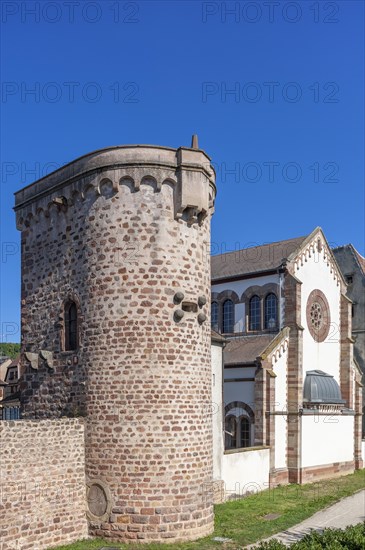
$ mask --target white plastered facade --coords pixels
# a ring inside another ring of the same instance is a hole
[[[285,471],[288,467],[288,416],[289,334],[281,341],[276,341],[263,357],[274,381],[274,403],[270,410],[274,417],[274,436],[272,448],[253,446],[247,449],[224,450],[224,408],[232,402],[242,402],[249,406],[255,415],[268,412],[257,410],[255,387],[256,381],[257,365],[226,365],[223,371],[220,366],[220,379],[223,385],[222,404],[219,408],[219,420],[214,420],[215,438],[219,451],[214,458],[216,479],[221,479],[224,483],[227,495],[249,492],[249,486],[264,489],[268,484],[271,471]],[[340,372],[341,350],[341,294],[343,290],[343,281],[322,232],[319,228],[304,243],[296,257],[290,258],[290,271],[298,281],[301,295],[300,320],[302,335],[302,355],[299,363],[304,384],[307,371],[320,370],[334,377],[337,384],[341,386]],[[334,411],[329,410],[328,414],[317,414],[313,411],[306,411],[297,418],[300,425],[300,467],[304,469],[327,468],[339,463],[350,464],[354,459],[354,416],[352,410]],[[285,305],[282,273],[278,273],[213,284],[212,291],[215,296],[228,291],[234,292],[240,301],[245,291],[251,287],[274,283],[279,290],[280,329],[285,325]],[[320,343],[312,336],[307,323],[307,303],[309,295],[316,290],[321,291],[326,297],[330,312],[330,325],[328,335]],[[235,316],[234,333],[241,333],[248,329],[244,302],[235,306]],[[252,431],[251,441],[256,440]]]

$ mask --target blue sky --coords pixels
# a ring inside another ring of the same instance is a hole
[[[118,144],[144,143],[189,147],[192,133],[199,134],[199,146],[210,155],[217,170],[218,196],[212,226],[212,249],[217,252],[309,234],[317,225],[322,226],[330,244],[339,245],[351,242],[364,255],[364,80],[364,5],[362,1],[312,2],[208,2],[188,1],[80,2],[2,2],[2,82],[1,274],[1,333],[6,341],[19,341],[20,267],[19,234],[16,230],[13,210],[13,193],[51,170],[92,150]]]

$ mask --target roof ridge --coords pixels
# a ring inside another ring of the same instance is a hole
[[[272,245],[279,244],[287,242],[294,241],[302,239],[306,239],[309,235],[305,235],[301,236],[295,237],[292,238],[269,242],[263,244],[259,244],[255,246],[250,246],[230,251],[222,253],[215,254],[211,256],[213,258],[219,256],[231,254],[235,254],[241,251],[245,250],[249,250],[253,248],[259,248]]]
[[[302,236],[279,241],[269,242],[261,245],[244,248],[211,256],[212,280],[217,283],[221,280],[239,277],[245,275],[246,277],[253,274],[268,272],[278,269],[283,266],[283,262],[287,262],[292,256],[298,253],[308,237]]]

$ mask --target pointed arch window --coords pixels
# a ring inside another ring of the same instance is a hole
[[[261,301],[259,296],[255,295],[250,299],[249,306],[249,330],[255,331],[261,329]]]
[[[76,350],[78,346],[78,320],[77,307],[75,302],[70,301],[65,304],[64,315],[65,339],[65,351],[71,351]]]
[[[218,312],[219,314],[218,303],[216,302],[212,302],[211,305],[211,327],[215,330],[217,331],[219,327],[219,323]]]
[[[232,301],[230,300],[226,300],[223,305],[223,333],[233,333],[234,325],[234,305]]]
[[[274,329],[277,327],[278,315],[278,307],[277,298],[274,293],[271,293],[266,296],[265,301],[265,329]]]

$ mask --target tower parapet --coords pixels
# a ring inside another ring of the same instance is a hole
[[[91,533],[123,540],[188,540],[209,534],[213,528],[212,498],[206,489],[212,478],[212,429],[209,411],[211,400],[211,378],[209,304],[210,286],[210,219],[213,212],[215,195],[214,171],[206,154],[198,149],[138,145],[107,148],[84,156],[16,193],[17,226],[22,232],[22,356],[26,370],[22,387],[22,406],[24,418],[86,415],[86,460],[88,492],[88,511]]]
[[[106,148],[87,154],[66,165],[15,193],[15,205],[17,228],[21,230],[38,220],[42,214],[48,217],[52,208],[63,211],[74,204],[75,196],[84,199],[92,189],[97,196],[105,194],[112,194],[108,187],[116,194],[121,185],[125,184],[134,192],[138,191],[143,183],[154,185],[156,191],[160,191],[163,184],[173,185],[174,195],[174,216],[178,218],[184,216],[203,218],[213,206],[215,195],[215,172],[205,151],[182,147],[175,149],[166,147],[145,145],[131,145]]]

